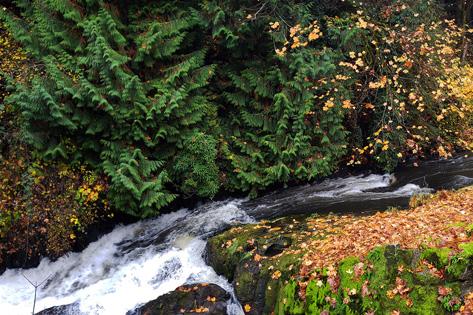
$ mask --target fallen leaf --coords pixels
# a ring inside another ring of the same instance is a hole
[[[247,311],[247,313],[251,311],[252,308],[251,307],[249,304],[245,304],[244,309],[246,313]]]
[[[281,271],[277,270],[272,274],[271,278],[272,276],[272,279],[276,280],[280,278],[281,276]]]

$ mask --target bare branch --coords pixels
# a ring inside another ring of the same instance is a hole
[[[33,306],[32,315],[34,315],[35,311],[35,306],[36,302],[37,292],[38,288],[44,284],[51,276],[52,274],[49,275],[44,279],[40,282],[33,282],[23,273],[21,273],[24,278],[34,287],[34,297]]]

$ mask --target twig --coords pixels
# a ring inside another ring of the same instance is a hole
[[[465,62],[467,56],[469,43],[468,40],[465,40],[463,47],[462,59],[460,60],[463,62]],[[466,36],[465,34],[464,36]]]
[[[36,314],[35,313],[35,306],[36,302],[37,292],[38,287],[42,286],[51,276],[51,274],[47,276],[44,280],[38,283],[39,282],[32,282],[23,272],[22,275],[34,288],[34,297],[32,315]]]
[[[262,11],[267,4],[267,2],[266,2],[264,3],[263,3],[261,7],[259,9],[254,15],[253,20],[255,20],[257,15]]]

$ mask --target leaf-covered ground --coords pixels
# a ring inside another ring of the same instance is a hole
[[[410,249],[422,247],[447,247],[457,251],[459,244],[473,240],[471,231],[473,227],[473,186],[455,192],[442,191],[428,198],[424,197],[414,197],[411,201],[411,205],[421,204],[409,210],[396,210],[376,213],[368,216],[356,216],[350,215],[317,217],[308,219],[308,223],[312,231],[312,237],[300,245],[308,250],[303,258],[300,274],[305,277],[317,268],[330,266],[347,257],[353,256],[361,258],[374,248],[381,245],[398,245],[403,248]]]
[[[237,298],[245,308],[245,314],[449,314],[456,311],[462,314],[473,314],[473,236],[473,186],[454,192],[442,191],[434,194],[412,197],[410,209],[405,210],[392,210],[364,215],[320,215],[288,217],[269,221],[262,221],[257,224],[235,227],[210,239],[208,245],[209,262],[219,274],[225,275],[234,285]]]

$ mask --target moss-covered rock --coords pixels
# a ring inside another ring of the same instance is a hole
[[[182,314],[189,314],[202,313],[214,315],[226,315],[227,302],[231,296],[222,288],[214,284],[196,284],[194,285],[184,285],[169,293],[165,294],[135,310],[127,313],[129,315],[159,315]]]
[[[247,314],[390,314],[397,311],[401,314],[449,314],[458,310],[462,304],[462,297],[473,290],[473,242],[460,245],[459,251],[443,248],[427,248],[412,250],[402,249],[397,246],[384,246],[375,248],[363,259],[352,257],[345,258],[334,267],[314,271],[309,277],[302,277],[299,273],[306,243],[310,237],[310,226],[304,218],[285,218],[274,221],[234,228],[211,239],[208,244],[208,260],[218,273],[226,276],[233,282],[236,295],[242,305],[247,307]]]
[[[357,258],[348,258],[340,262],[335,274],[330,275],[322,273],[319,277],[309,280],[305,288],[305,299],[301,299],[298,295],[302,287],[293,281],[284,286],[279,295],[278,302],[274,310],[274,314],[319,314],[326,312],[333,314],[391,314],[395,311],[405,314],[449,314],[459,309],[461,305],[463,296],[472,291],[473,274],[468,274],[467,268],[456,278],[446,275],[445,268],[457,264],[456,261],[464,258],[469,253],[465,250],[452,257],[449,261],[444,260],[446,251],[430,249],[423,251],[403,250],[394,246],[378,247],[370,253],[362,263]],[[472,262],[471,257],[467,260],[470,266]],[[441,262],[438,269],[435,265]],[[468,248],[470,244],[463,247]]]
[[[220,274],[228,278],[232,283],[235,289],[235,293],[242,305],[249,305],[247,314],[269,314],[273,311],[283,287],[297,275],[299,269],[300,261],[303,252],[299,247],[304,235],[303,231],[307,230],[306,222],[301,218],[282,218],[271,222],[265,221],[258,224],[232,228],[228,231],[209,239],[207,247],[207,262]]]

